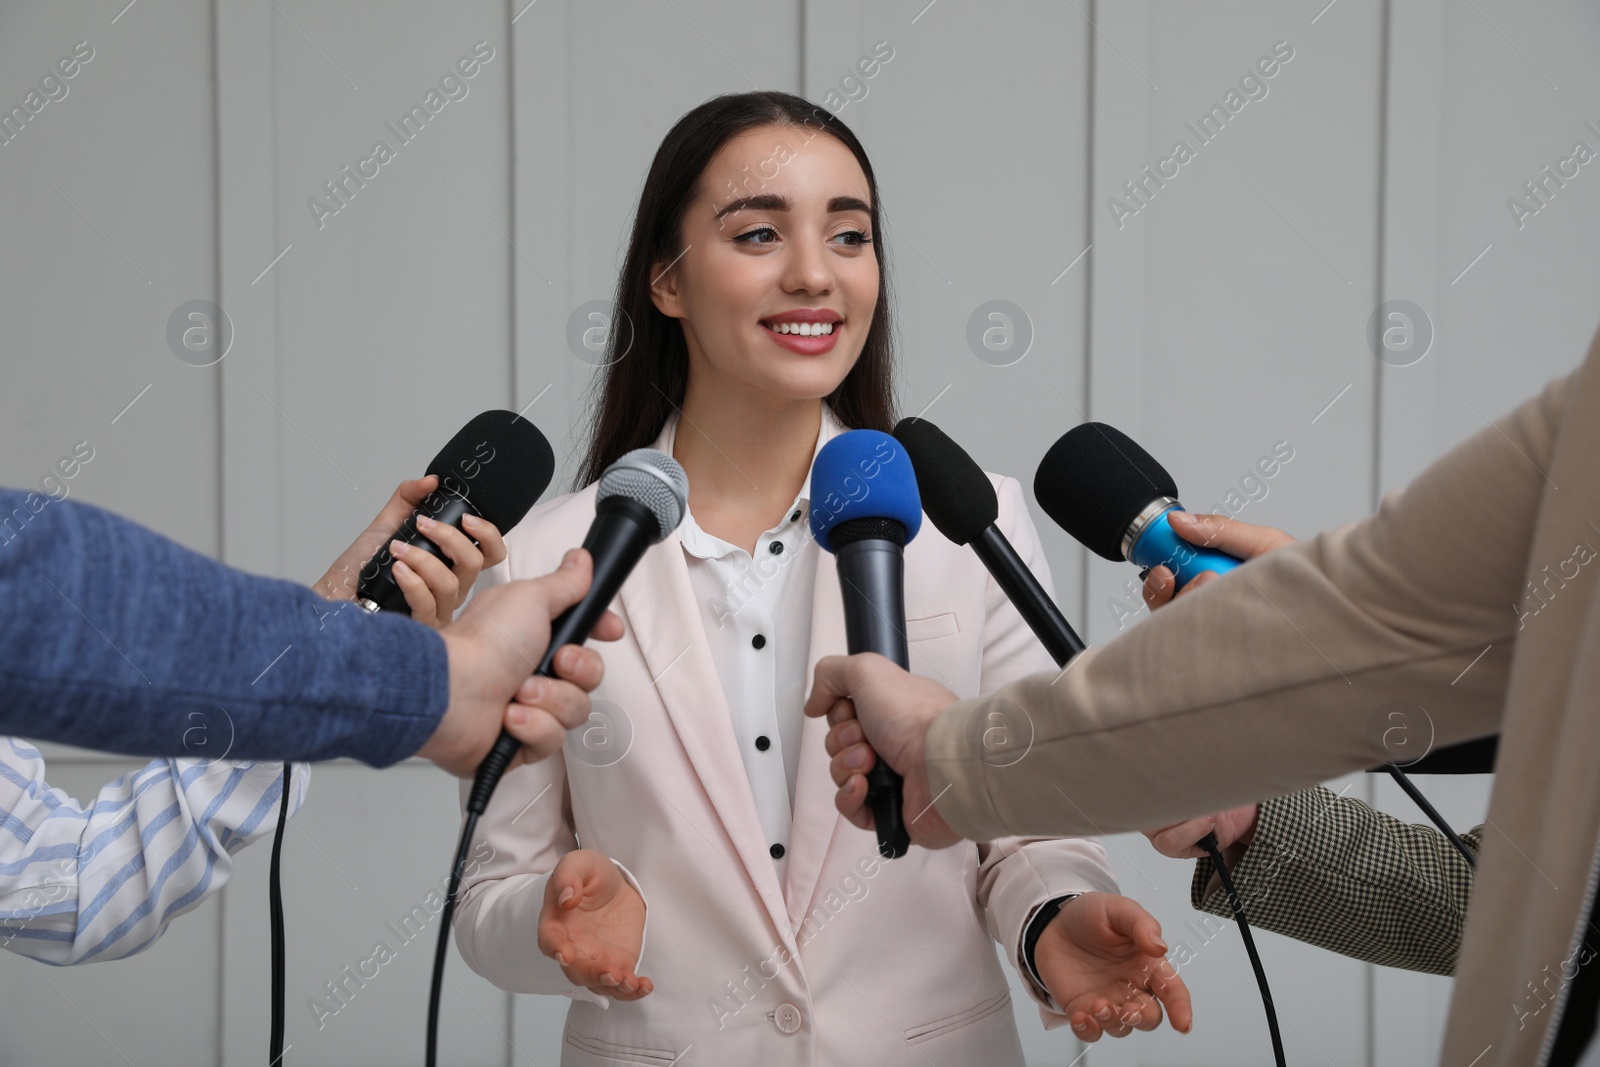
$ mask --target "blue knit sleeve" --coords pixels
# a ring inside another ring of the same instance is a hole
[[[448,704],[448,664],[439,634],[398,615],[368,615],[350,603],[331,602],[294,583],[251,576],[206,558],[129,521],[95,507],[0,488],[0,732],[144,756],[316,760],[348,756],[380,768],[413,754],[434,731]]]

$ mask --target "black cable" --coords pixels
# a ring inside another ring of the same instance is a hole
[[[1391,763],[1385,767],[1397,783],[1428,817],[1465,859],[1469,866],[1475,870],[1476,866],[1476,856],[1466,844],[1417,788],[1398,765]]]
[[[1222,882],[1258,983],[1266,1014],[1277,1067],[1285,1067],[1285,1057],[1277,1019],[1267,980],[1238,894],[1219,847],[1215,833],[1211,832],[1197,842],[1208,854]]]
[[[281,881],[281,849],[288,815],[294,766],[286,761],[283,765],[283,783],[276,829],[271,855],[269,878],[269,907],[271,982],[271,1016],[269,1046],[269,1067],[278,1067],[284,1053],[285,1018],[286,958],[283,901]]]
[[[452,864],[444,906],[440,918],[440,927],[433,968],[427,1020],[426,1051],[426,1067],[437,1067],[438,1030],[444,971],[453,916],[478,816],[476,812],[468,810],[465,817],[455,858]]]

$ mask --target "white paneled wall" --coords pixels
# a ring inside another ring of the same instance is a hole
[[[1599,14],[1576,1],[1311,0],[1246,2],[881,0],[373,0],[22,0],[0,7],[0,104],[8,108],[80,40],[94,50],[74,80],[0,149],[0,314],[8,343],[0,392],[0,483],[28,485],[81,440],[96,450],[71,490],[241,567],[309,582],[465,418],[489,406],[524,407],[554,442],[565,491],[591,367],[567,348],[567,318],[584,302],[609,297],[646,165],[670,123],[706,96],[756,87],[792,90],[838,110],[871,152],[884,196],[903,361],[901,411],[925,411],[991,468],[1030,481],[1038,456],[1061,431],[1089,416],[1118,424],[1170,466],[1191,507],[1218,504],[1259,456],[1286,441],[1295,457],[1240,516],[1305,535],[1360,515],[1440,452],[1577,362],[1600,318],[1600,180],[1585,167],[1519,223],[1506,203],[1581,140],[1600,150]],[[457,825],[455,785],[420,764],[385,773],[341,763],[320,768],[286,842],[290,1064],[419,1062],[432,929],[329,1018],[306,1006],[438,883]],[[233,884],[137,959],[64,971],[0,957],[0,1063],[259,1063],[266,1049],[265,846],[242,854]],[[1110,840],[1122,884],[1192,948],[1197,1027],[1081,1048],[1020,1005],[1017,1017],[1034,1064],[1269,1064],[1265,1023],[1236,931],[1202,942],[1186,898],[1189,871],[1131,834]],[[1449,980],[1373,968],[1260,934],[1292,1063],[1403,1065],[1430,1062],[1444,1021]],[[448,1062],[554,1065],[564,1003],[498,992],[453,960],[444,1016]],[[1123,585],[1132,571],[1086,555],[1036,512],[1063,605],[1095,644],[1136,623]],[[1382,366],[1365,341],[1372,310],[1391,298],[1422,306],[1435,333],[1431,352],[1414,366]],[[228,357],[208,368],[178,360],[166,341],[173,310],[196,298],[221,304],[233,328]],[[1021,310],[1010,326],[1032,340],[1021,359],[980,359],[968,343],[969,319],[1000,299]],[[82,797],[135,762],[60,751],[56,782]],[[1489,780],[1425,784],[1458,827],[1480,819]],[[406,144],[388,129],[433,89],[449,99]],[[1357,775],[1337,787],[1417,819],[1388,783]],[[344,178],[381,138],[395,151],[363,185]],[[869,81],[850,74],[876,46],[893,53]],[[466,58],[476,73],[441,90],[441,77]],[[1228,115],[1202,138],[1194,128],[1216,103]],[[324,183],[347,181],[337,205]]]

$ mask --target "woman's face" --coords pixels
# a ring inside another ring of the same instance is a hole
[[[879,293],[879,267],[872,243],[869,190],[866,177],[850,150],[830,135],[790,124],[754,128],[728,141],[708,166],[682,223],[682,254],[673,264],[656,264],[652,296],[659,310],[682,322],[695,371],[794,399],[824,398],[840,384],[862,351]]]

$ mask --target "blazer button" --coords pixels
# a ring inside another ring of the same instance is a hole
[[[786,1035],[794,1034],[801,1028],[802,1022],[801,1013],[797,1007],[788,1003],[779,1004],[772,1017],[775,1025],[780,1032]]]

